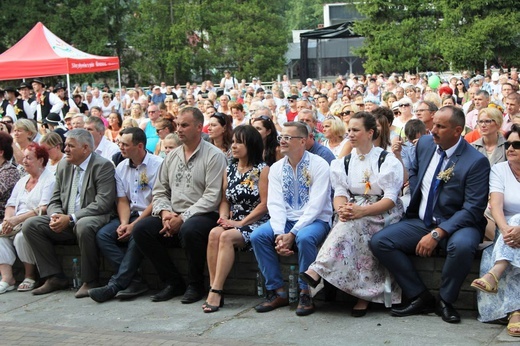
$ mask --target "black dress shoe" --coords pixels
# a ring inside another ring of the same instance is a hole
[[[444,321],[450,323],[459,323],[461,319],[459,314],[456,310],[452,305],[452,304],[446,302],[441,299],[440,298],[437,304],[435,313],[439,316],[441,316],[443,320]]]
[[[192,285],[189,285],[181,300],[182,305],[183,304],[189,304],[194,303],[200,300],[204,297],[204,294],[203,289],[200,289]]]
[[[150,298],[153,302],[157,302],[166,301],[178,296],[182,295],[184,291],[184,287],[182,286],[169,284],[162,290],[156,294],[151,296]]]
[[[429,294],[423,294],[413,300],[407,304],[402,307],[398,308],[392,308],[391,313],[392,316],[397,316],[401,317],[414,315],[431,313],[435,311],[435,298]]]
[[[101,287],[95,288],[93,288],[88,290],[88,294],[90,298],[99,303],[102,303],[107,301],[115,297],[117,290],[112,286],[107,286],[109,285]]]
[[[130,299],[140,295],[148,291],[148,286],[145,282],[132,281],[130,285],[124,290],[118,292],[115,297],[119,299]]]

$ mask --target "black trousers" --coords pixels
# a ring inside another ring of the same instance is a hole
[[[158,274],[162,281],[168,284],[182,284],[183,280],[181,275],[168,253],[168,248],[175,247],[182,247],[185,251],[188,262],[188,284],[203,289],[204,281],[203,275],[206,262],[206,255],[209,231],[215,227],[218,219],[218,213],[212,212],[190,217],[187,221],[183,223],[177,235],[172,237],[166,237],[158,232],[163,228],[161,218],[150,216],[138,222],[134,227],[132,235],[138,247],[145,256],[150,259]]]

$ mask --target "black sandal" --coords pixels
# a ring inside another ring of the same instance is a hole
[[[219,309],[220,308],[224,306],[224,301],[223,290],[220,290],[210,289],[210,292],[216,293],[220,295],[221,297],[219,306],[215,306],[208,304],[207,300],[203,305],[203,311],[206,313],[210,313],[218,311]],[[208,309],[210,310],[205,310]]]
[[[321,280],[321,276],[317,281],[305,272],[301,272],[299,276],[300,278],[310,286],[313,288],[316,288],[320,282]]]

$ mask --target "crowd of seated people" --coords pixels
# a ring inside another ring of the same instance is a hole
[[[209,81],[183,89],[152,87],[149,95],[139,88],[111,93],[98,90],[75,91],[72,102],[63,102],[62,85],[52,93],[41,79],[6,89],[0,128],[0,294],[15,290],[41,296],[70,286],[54,247],[59,243],[76,242],[80,252],[81,284],[74,297],[89,297],[96,302],[137,297],[149,289],[139,268],[145,257],[151,262],[164,285],[150,300],[161,303],[180,295],[183,305],[202,301],[202,312],[214,313],[224,306],[224,286],[238,250],[254,252],[268,294],[254,309],[261,314],[289,305],[289,296],[279,263],[279,256],[297,256],[299,276],[296,316],[308,316],[317,310],[312,298],[325,282],[358,299],[350,314],[355,317],[365,316],[371,304],[384,304],[395,317],[434,312],[450,324],[462,320],[454,305],[483,239],[493,241],[483,254],[480,277],[470,285],[478,291],[479,321],[507,321],[510,336],[520,336],[520,292],[518,286],[520,236],[519,207],[514,188],[520,182],[520,99],[517,75],[502,84],[503,94],[490,94],[480,78],[450,80],[433,89],[424,76],[409,74],[402,76],[368,76],[364,85],[354,76],[339,78],[333,83],[308,79],[305,84],[275,83],[267,93],[257,79],[252,85],[223,83],[227,87],[219,92]],[[441,248],[446,253],[438,295],[430,293],[409,256],[432,257]],[[169,253],[170,246],[184,249],[188,270],[185,278]],[[99,254],[107,259],[114,271],[108,283],[99,281]],[[17,256],[24,265],[24,280],[16,286],[12,268]],[[13,94],[24,106],[14,112]],[[203,271],[208,267],[209,287]]]

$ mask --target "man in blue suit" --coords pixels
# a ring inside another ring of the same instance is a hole
[[[435,312],[445,321],[451,323],[460,323],[460,316],[452,305],[456,300],[463,282],[469,271],[478,245],[482,239],[486,222],[483,215],[487,203],[490,166],[488,160],[469,145],[461,136],[465,122],[464,114],[460,109],[450,106],[442,107],[435,115],[430,136],[422,136],[417,145],[415,161],[410,168],[410,177],[411,201],[406,213],[406,218],[400,222],[385,228],[373,236],[370,243],[373,253],[392,273],[406,296],[410,299],[408,303],[392,309],[392,316],[406,316],[424,313]],[[447,252],[446,261],[443,268],[441,285],[437,302],[421,280],[408,255],[413,254],[423,257],[429,257],[438,245]]]

